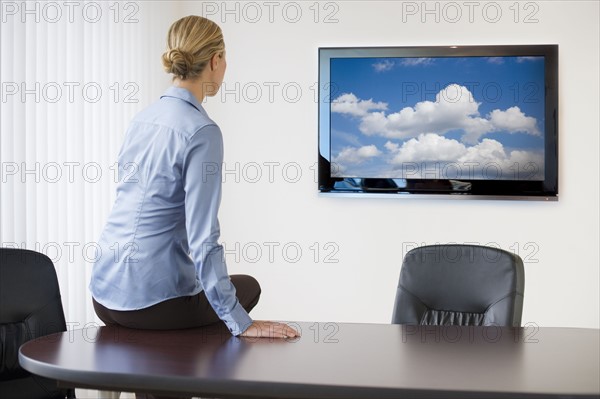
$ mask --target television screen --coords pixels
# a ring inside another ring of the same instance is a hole
[[[320,48],[319,160],[319,187],[322,192],[403,193],[462,194],[501,197],[535,197],[556,198],[558,193],[557,122],[557,45],[521,45],[517,46],[475,46],[372,48]]]

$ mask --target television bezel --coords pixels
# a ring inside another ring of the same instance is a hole
[[[478,45],[373,47],[318,47],[319,67],[319,95],[318,118],[319,131],[318,144],[318,189],[321,194],[344,195],[390,196],[397,198],[416,197],[429,198],[440,196],[456,199],[516,199],[557,201],[558,195],[558,44],[520,44],[516,45]],[[447,57],[501,57],[505,56],[543,56],[545,60],[545,125],[544,133],[545,153],[545,175],[543,181],[518,180],[460,180],[459,189],[453,189],[457,186],[456,181],[448,179],[406,179],[406,187],[396,187],[387,183],[386,179],[359,178],[364,184],[352,189],[334,187],[337,182],[347,180],[356,185],[356,178],[331,177],[331,154],[330,103],[329,98],[331,94],[330,63],[331,58],[341,58]]]

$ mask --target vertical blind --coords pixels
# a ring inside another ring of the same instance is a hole
[[[112,1],[1,1],[0,50],[0,78],[1,84],[0,115],[0,163],[1,167],[0,202],[0,246],[31,249],[45,254],[51,258],[56,267],[67,322],[70,328],[79,328],[96,321],[88,289],[92,264],[98,253],[97,242],[113,202],[117,180],[116,160],[127,124],[137,111],[157,99],[170,80],[159,65],[168,26],[176,19],[177,11],[174,2]]]

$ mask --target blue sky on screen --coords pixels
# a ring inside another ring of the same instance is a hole
[[[435,58],[335,58],[331,60],[331,156],[334,163],[333,175],[345,177],[406,178],[477,179],[544,180],[544,57],[439,57]],[[436,169],[439,175],[433,176]]]

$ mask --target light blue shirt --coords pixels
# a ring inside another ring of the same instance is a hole
[[[132,310],[141,309],[175,297],[192,296],[204,291],[212,307],[234,335],[239,335],[252,323],[252,319],[238,301],[234,287],[229,278],[224,257],[223,248],[218,242],[220,231],[217,215],[221,197],[221,173],[223,157],[223,142],[220,130],[193,95],[187,89],[171,87],[154,103],[139,113],[130,124],[118,158],[119,176],[116,199],[99,242],[101,252],[93,267],[90,289],[96,301],[111,310]]]

